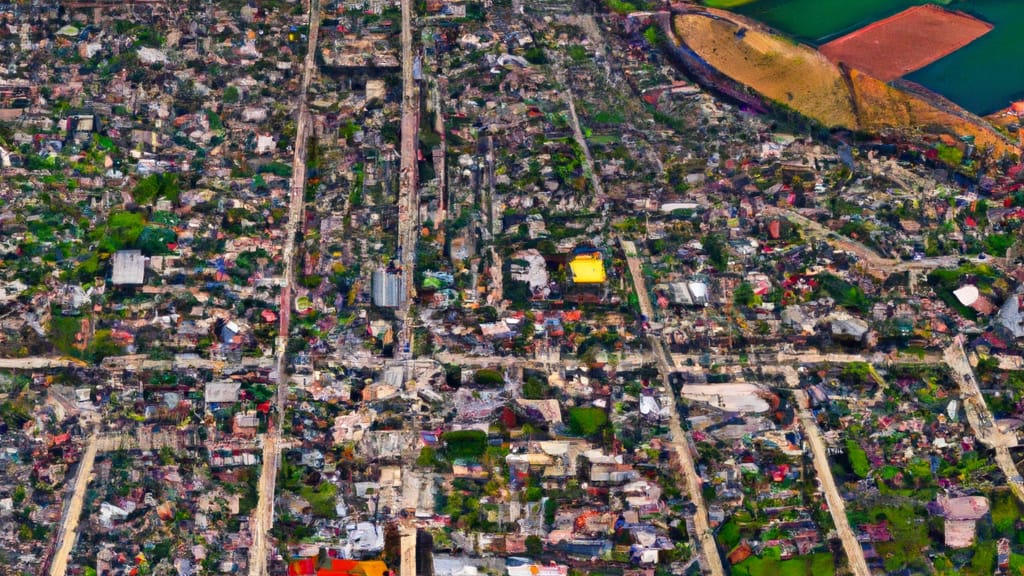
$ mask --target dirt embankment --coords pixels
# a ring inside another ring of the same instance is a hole
[[[694,13],[678,15],[675,20],[676,35],[710,65],[729,77],[755,90],[765,96],[815,119],[827,126],[854,126],[856,122],[853,105],[839,69],[818,52],[808,47],[794,44],[785,39],[739,26],[730,20]]]
[[[883,131],[887,129],[914,130],[931,133],[951,133],[958,136],[973,136],[977,147],[981,149],[991,146],[997,155],[1007,154],[1019,154],[1019,149],[979,118],[974,117],[951,102],[931,94],[926,96],[895,88],[857,70],[850,70],[849,74],[860,114],[860,128],[870,131]],[[926,89],[918,88],[923,94]]]
[[[864,73],[839,67],[813,48],[795,43],[772,33],[764,26],[727,12],[708,9],[677,14],[673,23],[677,38],[707,64],[729,78],[754,90],[766,98],[786,106],[829,127],[844,127],[869,131],[898,131],[910,133],[948,133],[973,136],[979,148],[991,145],[997,153],[1019,154],[1021,150],[983,120],[961,109],[954,104],[919,87],[912,93],[892,87]]]

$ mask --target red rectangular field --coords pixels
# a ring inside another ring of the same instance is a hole
[[[886,82],[902,77],[962,48],[992,30],[992,25],[962,12],[947,10],[934,5],[922,5],[910,8],[888,18],[875,22],[820,47],[820,51],[833,61],[859,70]]]

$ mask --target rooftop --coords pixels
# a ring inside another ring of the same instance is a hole
[[[113,269],[112,280],[114,285],[140,285],[144,283],[145,263],[145,259],[140,250],[123,250],[115,253],[113,257]]]

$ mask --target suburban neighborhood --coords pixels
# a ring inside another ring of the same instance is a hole
[[[1015,155],[945,129],[868,132],[830,128],[790,110],[755,106],[688,65],[671,21],[684,4],[537,0],[375,0],[69,1],[0,3],[0,559],[3,574],[61,576],[331,576],[616,575],[1024,574],[1024,452],[1018,447],[1024,416],[1024,163]]]

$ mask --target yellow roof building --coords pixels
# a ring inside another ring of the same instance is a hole
[[[573,283],[578,284],[589,284],[604,283],[607,279],[601,255],[598,251],[594,253],[577,255],[569,264]]]

